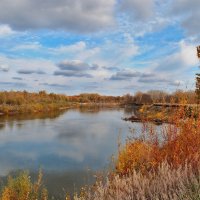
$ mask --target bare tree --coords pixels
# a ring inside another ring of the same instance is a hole
[[[196,75],[196,90],[195,90],[197,97],[197,102],[200,103],[200,75],[198,72]],[[200,60],[200,46],[198,46],[197,49],[197,56]]]

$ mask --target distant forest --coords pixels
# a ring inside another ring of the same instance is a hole
[[[170,94],[166,92],[158,90],[151,90],[147,92],[136,92],[134,95],[128,94],[121,96],[106,96],[95,93],[85,93],[78,95],[70,96],[62,94],[47,93],[46,91],[41,91],[37,93],[32,93],[25,91],[4,91],[0,92],[0,105],[18,105],[18,106],[26,104],[36,104],[38,103],[43,104],[60,103],[58,104],[67,103],[107,103],[130,104],[141,104],[164,103],[185,103],[194,104],[197,102],[196,93],[193,91],[186,91],[178,90]]]

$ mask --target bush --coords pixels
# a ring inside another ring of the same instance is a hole
[[[28,172],[23,172],[16,178],[9,177],[8,180],[7,184],[4,188],[0,199],[3,200],[47,200],[48,198],[47,190],[46,189],[42,187],[42,174],[40,171],[37,182],[33,183],[32,183]]]
[[[132,170],[139,170],[141,171],[154,169],[159,166],[162,162],[166,161],[175,168],[179,167],[187,162],[195,166],[197,157],[200,155],[200,117],[196,117],[196,111],[191,111],[191,115],[192,116],[188,117],[187,108],[181,107],[171,119],[174,124],[166,124],[162,126],[159,130],[155,128],[152,124],[144,124],[144,129],[142,137],[138,138],[134,140],[128,140],[127,144],[119,152],[117,164],[117,172],[121,174],[125,174]]]

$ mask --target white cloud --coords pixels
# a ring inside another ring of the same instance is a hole
[[[158,60],[155,68],[156,71],[161,71],[171,73],[183,71],[187,69],[189,69],[198,65],[198,60],[196,54],[196,47],[192,44],[190,44],[184,41],[180,41],[179,44],[179,51],[167,56],[163,58]]]
[[[67,53],[75,53],[83,51],[86,49],[86,43],[84,41],[80,41],[73,44],[67,45],[62,45],[56,48],[50,48],[49,51],[51,51],[51,52],[56,54]]]
[[[5,37],[15,33],[10,27],[11,26],[5,25],[0,25],[0,37]]]
[[[6,64],[1,64],[0,66],[0,70],[4,72],[8,72],[9,70],[9,66]]]
[[[89,62],[97,63],[102,66],[113,67],[119,67],[126,64],[131,59],[139,53],[139,46],[135,43],[134,39],[130,34],[126,33],[122,35],[122,39],[118,41],[114,41],[110,39],[94,47],[88,47],[86,48],[82,51],[75,54],[75,55],[77,59]]]
[[[38,42],[31,42],[33,43],[28,42],[30,43],[21,44],[17,46],[15,46],[12,50],[12,51],[25,50],[38,50],[42,48],[41,44]]]
[[[96,63],[101,66],[112,67],[119,67],[126,64],[123,62],[127,62],[139,53],[139,46],[135,42],[133,36],[127,33],[124,33],[119,41],[114,41],[110,39],[105,40],[102,42],[95,45],[90,45],[90,42],[84,41],[80,41],[66,45],[62,45],[55,47],[50,47],[42,46],[40,43],[36,42],[23,43],[19,45],[15,46],[10,50],[14,51],[24,51],[28,50],[47,55],[49,55],[49,58],[56,56],[61,58],[61,60],[79,60],[86,63]]]
[[[195,45],[189,44],[188,45],[185,41],[181,41],[180,44],[180,48],[181,50],[179,54],[180,58],[180,59],[185,66],[188,67],[194,66],[198,64],[198,61],[196,53],[196,49]]]

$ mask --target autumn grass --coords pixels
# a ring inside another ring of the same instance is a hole
[[[137,170],[134,170],[130,173],[125,176],[122,176],[118,174],[111,176],[104,181],[95,182],[97,183],[92,187],[86,188],[79,196],[75,195],[74,198],[76,200],[200,200],[200,171],[198,170],[194,172],[192,167],[187,165],[181,166],[179,168],[175,169],[171,166],[165,162],[160,165],[157,170],[150,173],[144,174]]]

